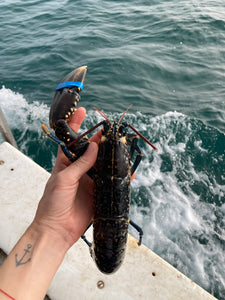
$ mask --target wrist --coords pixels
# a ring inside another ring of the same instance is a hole
[[[69,242],[67,237],[59,230],[50,226],[49,224],[42,222],[40,222],[34,219],[34,220],[31,224],[27,230],[29,234],[35,236],[43,245],[46,249],[50,248],[50,250],[53,246],[55,253],[55,254],[59,253],[63,255],[64,256],[65,254],[71,246]]]
[[[33,222],[28,228],[24,234],[15,246],[1,267],[0,272],[0,287],[11,295],[17,299],[42,299],[46,293],[52,279],[63,260],[65,254],[67,249],[62,240],[53,232],[49,230],[45,230]]]

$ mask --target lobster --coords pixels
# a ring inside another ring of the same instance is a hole
[[[131,177],[136,170],[143,156],[142,152],[137,143],[139,136],[155,150],[158,149],[152,144],[130,124],[126,122],[121,122],[124,116],[130,107],[122,114],[118,121],[111,122],[104,113],[95,108],[105,119],[80,136],[70,128],[67,122],[70,118],[69,111],[72,113],[76,110],[71,105],[76,107],[80,98],[79,93],[83,84],[86,73],[86,66],[76,69],[65,77],[57,88],[50,110],[50,125],[55,131],[56,137],[51,134],[46,125],[42,125],[43,132],[52,140],[60,145],[65,155],[72,161],[78,159],[87,149],[89,141],[86,135],[100,126],[103,126],[101,139],[98,152],[97,159],[94,166],[86,173],[94,180],[95,192],[94,215],[92,222],[89,226],[93,223],[93,244],[87,240],[84,233],[81,237],[87,244],[90,248],[90,252],[100,271],[106,274],[110,274],[116,271],[120,266],[124,258],[128,232],[128,224],[132,225],[139,233],[139,238],[138,245],[141,245],[143,233],[142,229],[129,218],[130,194],[130,185]],[[133,164],[131,162],[135,152],[137,152]],[[128,128],[132,129],[135,133],[128,133]]]

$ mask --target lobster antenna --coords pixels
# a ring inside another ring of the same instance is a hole
[[[139,132],[131,125],[129,124],[126,125],[128,126],[138,135],[148,144],[155,150],[157,150],[157,148],[149,141]]]
[[[104,113],[96,108],[97,107],[93,107],[98,113],[110,123],[112,123],[110,121]]]
[[[131,108],[132,104],[131,104],[125,111],[121,116],[118,122],[118,125],[122,119],[129,109]]]
[[[85,136],[97,128],[102,125],[104,121],[102,121],[96,125],[81,135],[76,139],[70,143],[66,145],[69,147],[80,140]],[[45,130],[44,130],[45,128],[44,129],[42,128],[44,131],[45,132]]]

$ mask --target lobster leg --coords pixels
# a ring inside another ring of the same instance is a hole
[[[69,150],[66,144],[62,141],[50,133],[49,129],[48,128],[45,124],[42,124],[42,129],[46,136],[54,142],[58,144],[61,148],[63,152],[72,162],[76,160],[78,158],[74,156],[73,156]]]
[[[58,144],[61,148],[63,152],[69,159],[72,162],[76,161],[79,157],[74,154],[71,154],[71,153],[67,145],[62,141],[55,136],[51,134],[51,133],[48,128],[45,124],[42,124],[42,129],[46,136],[54,142]],[[92,179],[93,179],[94,175],[96,172],[96,170],[92,167],[89,171],[88,169],[87,175]]]
[[[135,223],[131,220],[129,222],[131,226],[133,226],[139,233],[139,238],[138,245],[140,246],[142,242],[143,232],[142,228]]]
[[[53,136],[48,128],[45,124],[42,124],[42,129],[46,136],[60,146],[63,152],[70,160],[72,162],[76,161],[86,150],[90,142],[89,142],[88,138],[85,138],[86,135],[101,125],[102,125],[103,122],[101,122],[80,136],[63,120],[62,120],[57,121],[61,123],[61,125],[60,129],[56,130],[57,135],[61,137],[65,140],[65,142],[61,140],[61,139],[55,136]],[[97,171],[93,168],[92,168],[88,170],[87,174],[92,180]],[[63,133],[66,133],[68,139],[66,141],[63,137]]]
[[[135,171],[140,163],[143,156],[143,154],[140,148],[137,143],[138,139],[138,136],[134,134],[129,134],[127,140],[128,144],[130,144],[130,158],[131,160],[136,150],[137,154],[135,160],[131,169],[131,177]]]
[[[85,235],[82,235],[81,237],[85,243],[90,247],[88,248],[92,247],[92,243],[87,240]]]
[[[87,229],[86,229],[81,237],[84,241],[89,247],[90,249],[92,245],[92,243],[87,240],[85,234],[86,232],[92,224],[92,222],[88,225]]]

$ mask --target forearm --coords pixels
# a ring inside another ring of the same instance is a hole
[[[17,300],[36,299],[43,299],[47,291],[52,279],[63,259],[68,247],[64,242],[54,231],[46,230],[42,230],[33,222],[13,249],[0,269],[0,288],[6,292]],[[7,297],[0,292],[0,299],[7,299]]]

